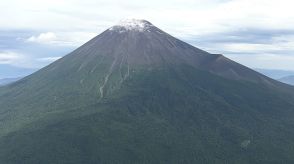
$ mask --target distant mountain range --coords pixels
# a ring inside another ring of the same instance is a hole
[[[257,71],[271,78],[275,79],[279,81],[287,84],[294,85],[294,71],[278,70],[262,69],[254,69]]]
[[[263,69],[255,68],[257,69],[253,69],[269,77],[274,79],[278,79],[288,76],[294,75],[294,71],[286,70],[280,70],[276,69],[278,70],[272,69]]]
[[[279,81],[292,85],[294,85],[294,75],[290,76],[288,76],[278,79]]]
[[[23,77],[28,75],[36,71],[37,71],[37,69],[29,68],[22,68],[6,64],[0,64],[0,79],[8,78]]]
[[[0,79],[0,86],[3,86],[14,82],[22,78],[3,78],[5,79]]]
[[[8,86],[0,87],[0,164],[97,164],[226,164],[273,164],[277,163],[294,164],[294,87],[277,81],[233,61],[220,54],[211,54],[186,43],[161,30],[146,20],[126,20],[108,29],[69,54],[36,72]]]

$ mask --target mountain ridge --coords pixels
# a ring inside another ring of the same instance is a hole
[[[21,79],[21,77],[17,77],[13,78],[6,78],[0,79],[0,86],[8,85],[9,84]]]
[[[292,75],[290,76],[283,77],[279,79],[278,80],[287,84],[294,85],[294,75]]]
[[[293,163],[294,129],[294,101],[293,88],[266,77],[221,55],[214,55],[183,42],[171,36],[153,25],[148,25],[147,31],[143,22],[131,20],[110,28],[100,34],[71,53],[36,72],[10,85],[0,88],[0,163],[16,164],[59,163],[169,163],[242,163],[246,164],[263,163],[278,163],[282,159],[284,163]]]

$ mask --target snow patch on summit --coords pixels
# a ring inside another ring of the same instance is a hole
[[[154,26],[149,22],[145,20],[135,19],[126,19],[121,21],[116,25],[110,28],[109,30],[113,31],[117,31],[121,33],[121,32],[132,31],[137,31],[141,32],[148,31],[150,27]]]

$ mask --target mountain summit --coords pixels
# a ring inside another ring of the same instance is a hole
[[[62,65],[62,67],[68,67],[65,65],[72,65],[72,68],[59,68],[62,69],[66,69],[70,73],[74,68],[77,72],[86,71],[92,73],[98,71],[104,75],[96,77],[100,79],[96,82],[100,85],[100,93],[101,97],[105,96],[109,87],[113,89],[118,87],[131,73],[141,68],[152,70],[162,68],[173,67],[177,65],[188,65],[192,67],[210,72],[230,79],[243,80],[275,86],[280,85],[275,81],[268,78],[227,58],[222,55],[211,54],[190,45],[171,36],[145,20],[129,19],[131,20],[123,20],[116,25],[110,28],[88,42],[61,60],[48,67],[58,67]],[[121,79],[119,80],[112,80],[112,87],[108,86],[110,79]],[[74,60],[74,62],[68,63],[70,60]],[[118,73],[120,77],[116,77]]]
[[[110,30],[121,32],[132,31],[130,30],[142,32],[147,31],[152,29],[150,28],[154,27],[151,23],[145,20],[133,19],[128,19],[124,20],[121,20],[118,24],[114,26],[109,29]]]
[[[14,164],[61,163],[82,164],[99,163],[165,163],[169,164],[174,163],[241,163],[246,164],[293,163],[294,132],[294,91],[293,87],[278,82],[260,74],[221,55],[211,54],[173,37],[145,20],[125,20],[108,29],[64,57],[43,68],[37,72],[14,83],[0,88],[0,163]]]

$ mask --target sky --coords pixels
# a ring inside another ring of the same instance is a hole
[[[129,18],[144,19],[149,21],[166,32],[208,52],[222,54],[240,63],[252,68],[278,69],[285,70],[294,70],[294,0],[150,0],[146,1],[136,0],[28,0],[0,0],[0,77],[19,76],[28,72],[41,68],[65,55],[113,25],[117,24],[120,20]]]

